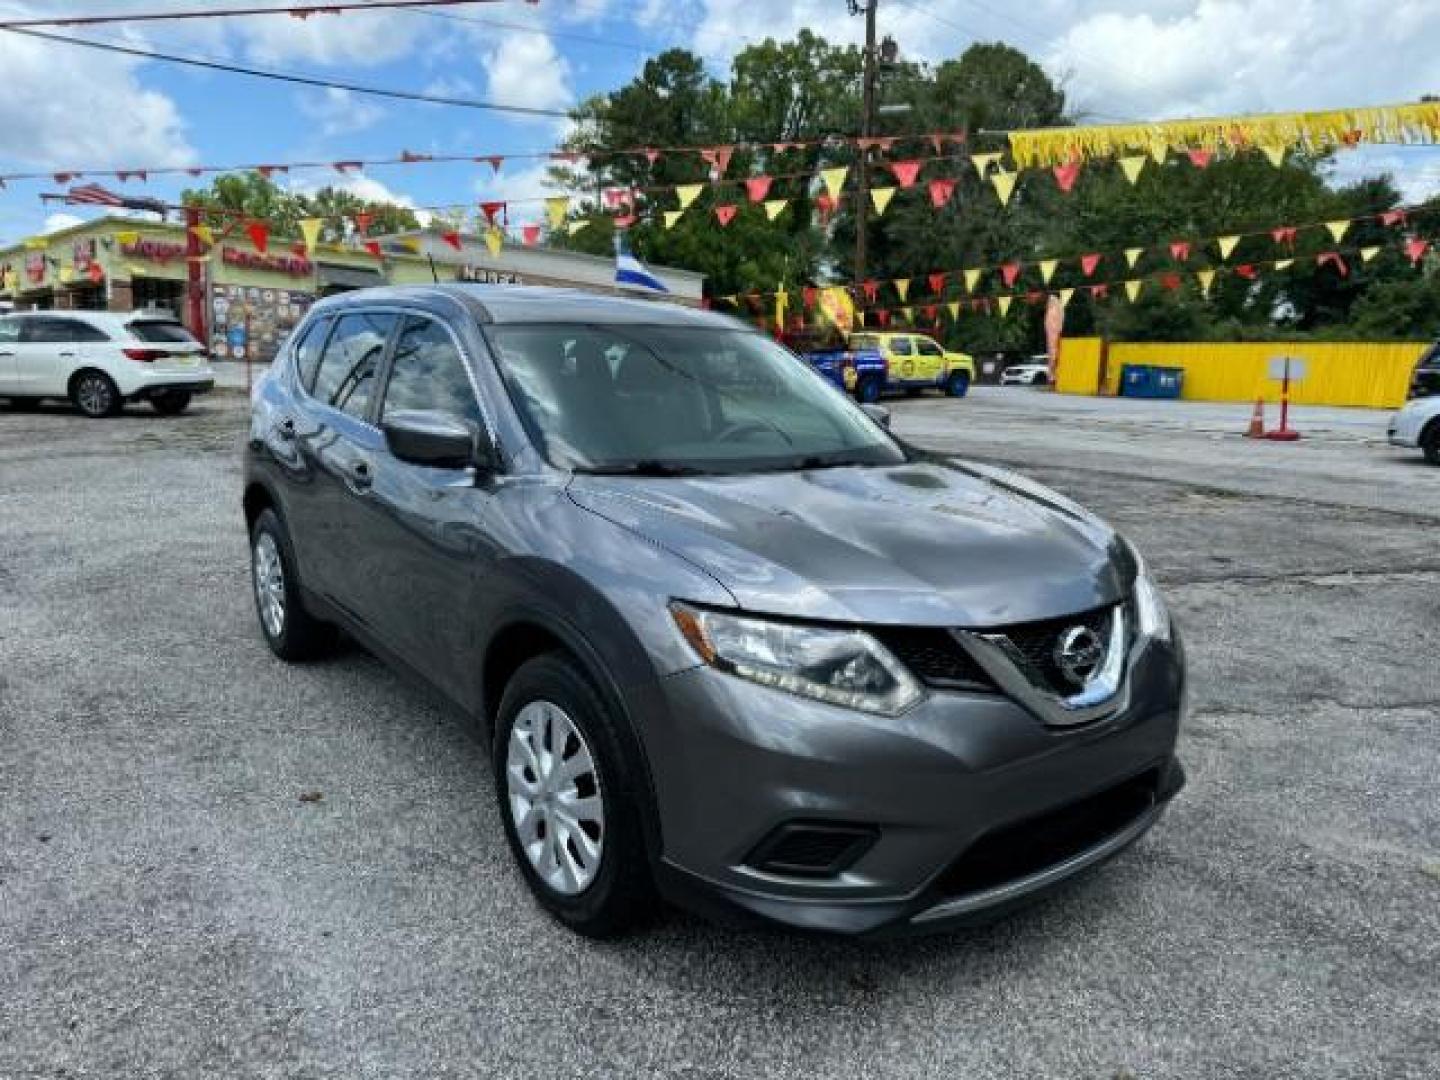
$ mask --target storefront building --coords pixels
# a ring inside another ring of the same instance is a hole
[[[268,361],[316,299],[339,292],[377,285],[460,281],[546,285],[615,293],[613,260],[574,252],[508,245],[493,255],[481,237],[461,236],[458,249],[435,232],[424,230],[380,238],[381,257],[362,249],[320,244],[312,253],[288,241],[272,240],[262,253],[245,236],[218,236],[198,257],[191,255],[192,239],[183,226],[106,217],[0,250],[0,300],[20,309],[79,309],[125,311],[151,307],[166,308],[187,323],[189,289],[200,290],[203,325],[189,327],[221,358]],[[703,275],[662,267],[651,267],[679,303],[700,304]]]

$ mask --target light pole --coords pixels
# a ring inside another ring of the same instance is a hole
[[[869,0],[862,6],[858,0],[848,0],[851,15],[864,13],[866,22],[866,42],[863,56],[864,64],[862,83],[862,106],[860,133],[862,141],[871,138],[874,121],[874,103],[877,61],[876,38],[876,19],[879,0]],[[859,148],[857,174],[857,200],[855,210],[855,226],[856,230],[853,277],[857,284],[864,279],[867,254],[866,250],[869,190],[868,165],[868,143],[863,142]]]

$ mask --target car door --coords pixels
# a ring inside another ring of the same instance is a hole
[[[946,361],[944,351],[938,343],[928,337],[915,337],[914,341],[916,352],[915,379],[938,384],[945,374]]]
[[[915,377],[916,358],[914,346],[910,337],[897,335],[889,340],[890,364],[890,381],[903,383],[913,381]]]
[[[364,539],[358,532],[372,483],[374,458],[383,448],[383,440],[373,421],[375,393],[384,353],[399,318],[394,310],[355,309],[338,314],[310,379],[295,420],[292,438],[304,480],[292,493],[287,510],[306,583],[348,614],[363,622],[361,601],[365,594]]]
[[[20,393],[18,375],[18,356],[17,351],[20,333],[20,319],[13,317],[0,317],[0,395]]]
[[[476,483],[474,469],[434,468],[402,462],[383,449],[372,458],[373,480],[363,506],[364,567],[367,584],[361,614],[387,647],[463,706],[474,685],[478,591],[494,552],[485,526],[490,495]],[[479,432],[486,427],[459,335],[443,320],[424,313],[406,314],[391,349],[377,420],[382,429],[387,418],[399,412],[439,412],[461,420]]]
[[[105,333],[78,321],[61,316],[31,315],[22,318],[19,342],[16,347],[18,393],[30,396],[62,397],[68,395],[70,377],[82,364],[82,342],[107,340]]]

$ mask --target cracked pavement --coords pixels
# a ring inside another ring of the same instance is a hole
[[[485,756],[461,722],[357,649],[305,668],[273,661],[254,626],[237,498],[244,397],[219,393],[173,422],[141,409],[100,424],[57,410],[0,414],[0,1077],[10,1078],[615,1076],[764,1077],[1432,1077],[1440,1072],[1440,738],[1440,472],[1383,445],[1383,413],[1296,414],[1313,438],[1287,448],[1239,440],[1249,408],[1081,401],[980,387],[970,399],[896,401],[895,429],[918,443],[1018,467],[1098,511],[1135,539],[1165,584],[1192,658],[1193,712],[1181,745],[1191,782],[1159,828],[1119,861],[1045,902],[988,928],[902,942],[858,943],[719,929],[676,913],[644,937],[602,945],[567,936],[532,906],[501,838]]]

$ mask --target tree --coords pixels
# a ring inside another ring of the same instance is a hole
[[[285,191],[271,179],[254,171],[216,176],[209,188],[184,190],[182,204],[222,212],[226,224],[242,217],[266,222],[274,236],[299,237],[299,221],[308,218],[322,218],[321,240],[337,242],[347,238],[350,224],[362,212],[371,216],[368,233],[378,235],[418,228],[420,223],[411,209],[391,203],[365,200],[351,192],[327,186],[310,195]]]

